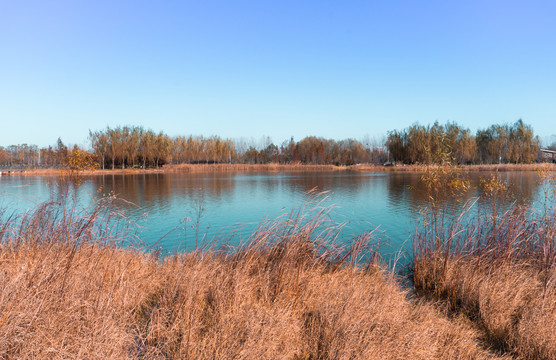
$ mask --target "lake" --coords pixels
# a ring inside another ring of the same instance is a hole
[[[244,241],[262,220],[277,217],[303,205],[307,200],[307,193],[313,189],[327,192],[323,205],[331,208],[331,221],[344,224],[340,238],[347,241],[367,230],[379,228],[375,234],[388,244],[381,251],[387,256],[407,246],[408,240],[418,223],[422,209],[426,202],[426,194],[418,173],[393,172],[371,173],[337,171],[333,172],[235,173],[205,173],[199,174],[177,173],[123,175],[101,175],[84,178],[76,191],[80,206],[89,204],[101,196],[113,194],[132,203],[125,206],[126,214],[136,224],[139,237],[146,246],[156,246],[167,252],[195,247],[196,229],[199,230],[199,242],[206,242],[217,236],[234,244]],[[0,206],[9,213],[31,210],[39,203],[56,197],[64,185],[55,177],[1,176],[0,181]],[[539,207],[544,197],[536,172],[502,172],[495,175],[501,179],[508,182],[511,194],[520,202]],[[477,191],[470,191],[462,201],[447,205],[453,211],[459,211],[464,201],[477,196]],[[476,187],[482,177],[489,177],[490,173],[468,173],[471,184]]]

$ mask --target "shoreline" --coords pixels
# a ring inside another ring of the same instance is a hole
[[[342,171],[365,172],[422,172],[431,167],[436,168],[440,165],[403,165],[389,166],[366,164],[360,164],[349,166],[323,165],[295,164],[272,164],[189,164],[167,165],[157,169],[106,169],[75,171],[71,171],[64,169],[42,169],[0,170],[0,176],[88,176],[111,175],[131,175],[177,173],[211,173],[234,172],[330,172]],[[546,163],[538,164],[498,164],[476,165],[455,165],[453,169],[464,172],[495,172],[526,171],[556,171],[556,164]]]

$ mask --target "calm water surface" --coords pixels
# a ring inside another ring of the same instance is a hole
[[[162,174],[122,175],[103,175],[86,178],[77,189],[80,204],[90,204],[95,198],[112,193],[136,205],[126,205],[127,215],[139,225],[139,237],[148,246],[154,245],[170,252],[182,247],[193,248],[195,241],[195,230],[200,206],[204,209],[201,214],[199,224],[199,238],[205,237],[205,241],[219,235],[235,244],[246,239],[261,220],[279,216],[303,205],[307,199],[306,193],[311,190],[328,191],[328,197],[324,204],[332,207],[331,217],[335,222],[346,223],[340,238],[349,241],[353,236],[378,227],[382,241],[390,245],[382,249],[385,255],[393,253],[405,246],[418,221],[425,198],[423,186],[419,181],[420,175],[415,173],[297,172],[291,173]],[[9,213],[30,210],[38,203],[56,198],[61,185],[55,177],[13,177],[1,176],[0,181],[0,206]],[[496,173],[496,175],[510,184],[510,191],[519,201],[537,206],[544,196],[535,172]],[[487,173],[469,174],[472,185],[477,185],[481,177],[491,176]],[[455,210],[461,208],[461,203],[450,205]],[[468,198],[475,197],[476,193],[470,192]]]

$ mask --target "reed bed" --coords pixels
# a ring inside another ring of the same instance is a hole
[[[331,165],[314,165],[297,163],[287,164],[270,163],[268,164],[187,164],[169,165],[165,166],[165,170],[169,171],[188,172],[194,173],[199,172],[203,173],[204,172],[277,172],[314,171],[340,171],[348,169],[350,167]]]
[[[10,174],[3,172],[3,176],[52,176],[61,177],[76,176],[121,175],[151,174],[165,173],[165,170],[161,168],[156,169],[154,168],[145,169],[129,168],[123,169],[119,168],[111,169],[101,169],[85,170],[73,171],[63,168],[30,168],[13,172]]]
[[[114,209],[113,199],[103,200],[80,212],[64,203],[49,203],[26,215],[4,219],[0,227],[0,358],[81,359],[353,359],[484,359],[497,357],[483,348],[477,340],[478,334],[464,317],[448,318],[430,304],[412,301],[408,294],[380,264],[372,247],[372,233],[363,234],[348,246],[333,245],[337,228],[326,223],[326,210],[313,207],[311,215],[296,213],[263,223],[244,245],[234,249],[214,247],[162,259],[134,247],[129,241],[133,234],[126,230],[124,217]]]
[[[500,172],[523,171],[532,171],[536,172],[541,171],[556,171],[556,164],[550,163],[540,163],[536,164],[487,164],[465,165],[449,165],[451,171],[468,172]],[[387,166],[368,164],[359,164],[348,167],[352,170],[367,172],[425,172],[435,167],[446,167],[446,165],[437,165],[415,164],[408,165],[404,164],[392,166]]]
[[[149,168],[145,169],[135,168],[126,168],[83,170],[73,172],[72,175],[86,176],[97,175],[124,175],[147,174],[170,173],[174,172],[197,173],[214,173],[237,172],[305,172],[328,171],[340,171],[349,169],[349,167],[332,165],[313,165],[297,163],[291,164],[279,164],[275,163],[263,164],[229,164],[224,163],[220,164],[169,164],[159,168]],[[68,176],[69,170],[62,168],[33,169],[31,168],[10,173],[4,172],[4,175],[19,176]]]
[[[169,173],[174,172],[197,173],[250,172],[317,172],[342,171],[379,172],[426,172],[432,165],[405,165],[387,166],[372,164],[360,164],[348,166],[324,165],[316,165],[296,163],[288,164],[269,163],[268,164],[170,164],[157,169],[153,168],[144,169],[130,168],[83,170],[71,174],[73,175],[85,176],[98,175],[123,175],[146,174]],[[556,164],[546,163],[538,164],[501,164],[467,165],[455,166],[451,169],[463,172],[499,172],[522,171],[556,171]],[[4,175],[19,176],[68,176],[68,170],[51,168],[43,169],[30,169],[8,173],[4,171]]]
[[[128,240],[134,235],[120,230],[122,225],[111,220],[119,215],[114,207],[113,198],[107,198],[80,212],[63,201],[43,204],[32,213],[5,219],[0,228],[0,268],[0,358],[6,359],[25,358],[41,359],[56,358],[127,358],[126,348],[133,343],[127,329],[131,324],[129,320],[133,308],[139,306],[142,294],[146,294],[151,286],[148,281],[158,265],[147,256],[142,256],[135,251],[118,248],[125,236]]]
[[[445,301],[454,313],[465,315],[474,322],[484,335],[484,340],[499,350],[523,359],[556,359],[556,210],[545,203],[544,210],[536,211],[509,203],[504,194],[504,185],[492,180],[485,182],[485,194],[480,199],[482,210],[470,217],[465,213],[454,219],[431,220],[415,234],[412,276],[417,293],[426,297]],[[554,183],[548,183],[547,191],[554,191]],[[474,207],[466,211],[476,211]]]
[[[456,168],[465,171],[474,171],[497,172],[520,171],[556,171],[556,164],[552,163],[539,163],[535,164],[491,164],[463,165],[459,166]]]

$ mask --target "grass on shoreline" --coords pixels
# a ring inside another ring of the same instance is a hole
[[[72,176],[121,175],[169,173],[177,172],[192,173],[249,172],[294,172],[298,171],[305,172],[349,171],[368,172],[424,172],[432,167],[428,165],[411,165],[389,166],[366,164],[361,164],[349,166],[323,165],[293,164],[190,164],[168,165],[158,169],[125,169],[117,168],[113,170],[109,169],[85,170],[71,173]],[[452,168],[457,171],[470,172],[496,172],[519,171],[556,171],[556,164],[541,163],[539,164],[501,164],[479,165],[463,165]],[[10,173],[13,176],[66,176],[70,173],[64,169],[50,169],[27,169]]]
[[[463,315],[472,320],[485,336],[486,341],[496,348],[522,359],[556,359],[556,209],[545,205],[543,210],[535,211],[508,203],[505,193],[506,189],[503,183],[492,178],[484,183],[484,192],[479,201],[483,202],[482,210],[469,221],[463,217],[447,219],[442,216],[431,219],[422,229],[415,234],[412,276],[417,293],[430,299],[443,300],[454,314]],[[545,198],[556,194],[553,180],[545,179]]]
[[[324,211],[309,217],[294,215],[263,224],[244,247],[225,252],[207,250],[171,256],[161,260],[137,249],[117,247],[123,239],[109,220],[114,217],[107,198],[80,213],[56,203],[44,204],[33,213],[4,221],[0,226],[0,358],[54,358],[153,359],[172,358],[195,359],[489,359],[501,358],[484,349],[477,340],[478,334],[464,317],[448,318],[431,304],[411,300],[409,296],[374,258],[367,246],[370,234],[363,235],[350,248],[339,248],[333,244],[334,227],[322,232]]]

